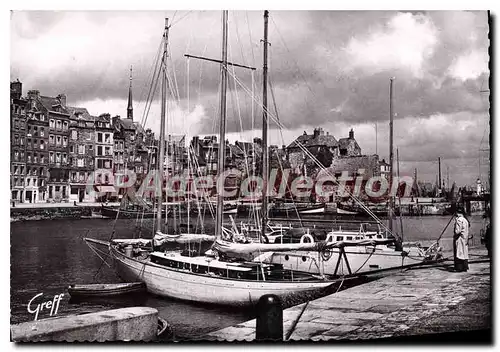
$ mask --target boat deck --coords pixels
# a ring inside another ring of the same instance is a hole
[[[470,270],[466,272],[450,272],[452,260],[438,266],[408,270],[361,285],[306,303],[284,310],[283,314],[285,338],[298,318],[298,322],[288,338],[292,340],[365,340],[383,338],[406,338],[411,337],[415,340],[419,335],[491,329],[490,265],[484,247],[470,248]],[[253,340],[255,336],[255,319],[247,322],[213,332],[202,338],[210,340]]]

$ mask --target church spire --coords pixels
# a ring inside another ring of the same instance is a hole
[[[127,114],[127,118],[132,119],[133,119],[133,115],[132,98],[132,66],[130,66],[130,75],[129,92],[128,99]]]

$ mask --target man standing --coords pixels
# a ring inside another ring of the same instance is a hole
[[[454,267],[455,271],[460,272],[468,270],[468,246],[469,228],[469,224],[468,220],[464,217],[464,211],[463,207],[459,206],[456,212],[454,232],[454,239],[453,243],[454,253]]]

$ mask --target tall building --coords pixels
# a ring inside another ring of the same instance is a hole
[[[26,202],[33,202],[46,201],[49,197],[48,190],[49,160],[49,109],[45,106],[43,97],[41,97],[39,91],[31,89],[28,93],[27,118],[26,141],[25,139],[26,149],[26,178],[24,196]]]
[[[10,157],[11,162],[10,166],[11,170],[10,174],[11,196],[11,200],[18,202],[25,202],[25,197],[24,190],[25,186],[26,168],[26,146],[25,142],[26,136],[27,114],[27,100],[22,98],[22,83],[18,81],[10,83],[10,117],[11,121],[10,126],[10,136],[11,140]]]
[[[94,163],[95,175],[94,182],[96,189],[99,193],[98,197],[111,197],[116,191],[114,187],[113,164],[114,131],[110,114],[102,114],[95,118],[96,123],[95,128],[95,165]]]
[[[49,199],[57,201],[64,200],[69,200],[69,193],[70,189],[69,180],[69,131],[70,115],[66,106],[66,97],[63,93],[55,97],[39,96],[39,100],[47,113],[49,121],[49,134],[48,138],[49,152],[49,176],[47,182]]]
[[[69,197],[70,201],[76,201],[80,202],[85,201],[94,201],[93,192],[87,192],[86,186],[89,179],[94,170],[95,163],[94,158],[95,130],[95,117],[91,116],[86,108],[68,107],[70,114],[70,120],[69,157],[69,162],[70,192]]]

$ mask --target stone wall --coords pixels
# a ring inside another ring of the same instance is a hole
[[[89,206],[82,207],[78,206],[70,207],[64,207],[36,208],[11,208],[11,221],[45,220],[62,219],[79,219],[83,217],[90,217],[93,212],[100,212],[100,206],[91,207]]]

